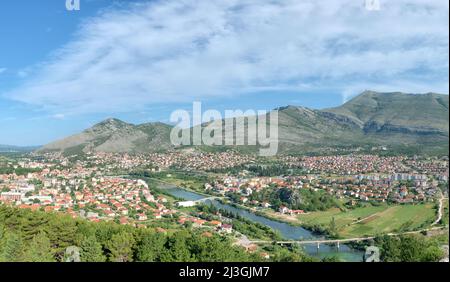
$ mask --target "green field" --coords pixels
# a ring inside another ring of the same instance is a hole
[[[302,222],[310,224],[329,224],[331,220],[334,216],[335,222],[337,227],[340,228],[355,221],[385,210],[389,207],[384,205],[382,206],[370,206],[366,207],[358,208],[344,212],[337,208],[333,208],[326,211],[320,211],[312,212],[298,216],[298,219]]]
[[[196,180],[191,180],[193,179],[188,180],[170,177],[166,177],[168,178],[162,179],[164,181],[172,184],[179,187],[184,187],[182,188],[193,190],[202,193],[204,193],[204,183],[200,181]]]
[[[343,212],[338,209],[333,209],[321,212],[314,212],[307,214],[297,216],[302,223],[311,224],[317,224],[328,225],[334,216],[336,226],[340,236],[345,238],[367,236],[383,233],[398,232],[412,230],[421,228],[425,228],[436,218],[436,212],[433,208],[434,204],[422,204],[418,205],[392,205],[372,206],[362,207]]]

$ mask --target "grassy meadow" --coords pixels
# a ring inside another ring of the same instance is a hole
[[[422,228],[426,228],[436,218],[436,212],[432,203],[426,204],[410,205],[387,205],[359,207],[352,210],[342,211],[336,208],[325,211],[313,212],[307,214],[299,215],[297,218],[301,223],[326,225],[330,223],[333,217],[339,234],[342,238],[361,237],[383,233],[398,232]]]

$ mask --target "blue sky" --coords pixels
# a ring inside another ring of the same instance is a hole
[[[81,11],[66,11],[65,0],[17,0],[0,2],[0,144],[39,145],[80,131],[108,117],[117,117],[129,122],[168,121],[171,112],[176,109],[190,109],[192,101],[202,101],[204,109],[269,109],[290,104],[318,108],[337,106],[366,89],[415,93],[436,92],[448,94],[448,2],[438,0],[416,0],[380,1],[380,10],[374,11],[365,7],[364,0],[323,1],[303,0],[268,1],[256,0],[203,0],[143,1],[81,0]]]

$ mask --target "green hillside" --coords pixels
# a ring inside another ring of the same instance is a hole
[[[279,153],[299,154],[312,153],[318,154],[357,151],[370,151],[374,148],[383,147],[384,153],[391,154],[401,153],[410,154],[448,154],[449,124],[449,100],[448,95],[430,93],[426,94],[382,93],[366,91],[341,106],[322,110],[311,109],[297,106],[289,106],[278,108],[279,119],[278,123]],[[85,152],[123,152],[132,153],[161,152],[171,149],[177,149],[170,143],[170,134],[172,126],[162,123],[151,123],[135,125],[115,119],[108,119],[80,133],[45,146],[37,152],[61,151],[67,154],[75,154]],[[248,153],[256,153],[258,146],[197,146],[197,150],[220,151],[231,148]],[[224,128],[225,120],[220,120],[200,125],[204,128]],[[247,140],[249,134],[246,122],[244,129],[238,130],[236,134]],[[221,144],[225,144],[225,133]],[[192,127],[184,132],[192,132]]]

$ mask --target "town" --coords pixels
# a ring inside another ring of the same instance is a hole
[[[233,152],[211,153],[192,153],[172,152],[163,154],[136,155],[99,153],[88,155],[85,159],[72,161],[67,157],[55,154],[22,159],[15,164],[8,163],[14,169],[22,169],[31,171],[20,175],[13,173],[0,175],[1,201],[24,208],[41,209],[48,211],[59,211],[86,218],[92,221],[117,219],[122,224],[131,223],[136,224],[176,213],[176,209],[166,207],[167,199],[163,196],[154,197],[146,182],[140,179],[128,179],[117,176],[120,172],[139,168],[151,171],[163,171],[173,169],[203,171],[232,168],[244,165],[255,165],[256,157]],[[265,176],[255,176],[245,169],[239,170],[238,175],[220,174],[210,183],[204,183],[204,191],[224,196],[232,194],[239,195],[238,201],[243,204],[252,206],[271,207],[269,202],[248,201],[252,195],[264,189],[307,189],[315,191],[322,190],[338,199],[346,198],[353,204],[359,201],[402,203],[415,203],[435,200],[443,191],[438,187],[444,187],[448,180],[448,161],[447,157],[420,159],[413,157],[382,157],[371,155],[352,155],[346,156],[303,157],[281,156],[276,161],[290,169],[297,168],[302,170],[303,174],[299,175]],[[280,213],[302,213],[302,210],[291,210],[284,206],[278,207]]]
[[[422,216],[416,225],[403,231],[411,231],[430,226],[429,219],[434,221],[437,216],[429,204],[438,205],[440,216],[435,222],[445,226],[449,212],[443,209],[443,199],[448,199],[448,157],[410,157],[404,156],[386,157],[373,155],[353,154],[342,156],[278,156],[274,158],[261,158],[232,151],[206,153],[201,151],[188,150],[164,153],[136,154],[88,153],[82,156],[51,153],[40,155],[33,153],[0,159],[0,203],[11,207],[63,214],[93,222],[112,222],[122,225],[154,230],[165,233],[171,230],[196,229],[205,237],[216,235],[226,237],[249,253],[256,253],[265,261],[273,256],[270,249],[260,247],[254,242],[268,242],[281,239],[280,234],[268,227],[240,217],[229,210],[220,208],[222,204],[232,205],[265,217],[297,224],[328,236],[346,238],[365,235],[346,231],[346,227],[338,220],[338,225],[343,231],[331,226],[328,212],[338,207],[344,215],[351,214],[353,209],[362,206],[362,214],[371,207],[380,211],[376,205],[383,204],[383,209],[392,209],[400,205],[421,207]],[[161,188],[167,185],[199,196],[202,200],[181,198]],[[408,216],[418,217],[406,210],[406,218],[396,224],[409,224]],[[312,215],[313,225],[298,217]],[[356,223],[363,221],[364,217],[359,216],[348,220]],[[315,213],[325,214],[318,221]],[[368,219],[378,215],[374,214],[364,214]],[[394,225],[385,232],[398,230]],[[387,223],[392,218],[384,217]]]

